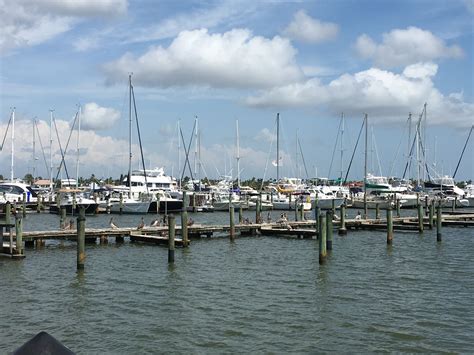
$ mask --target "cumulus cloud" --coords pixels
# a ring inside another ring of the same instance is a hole
[[[269,143],[276,141],[276,135],[273,131],[272,133],[268,128],[264,128],[260,131],[259,131],[255,137],[255,140],[259,141],[263,141]]]
[[[463,50],[457,45],[448,46],[446,42],[429,31],[412,26],[405,29],[395,29],[388,33],[384,33],[382,43],[378,44],[366,34],[359,36],[354,46],[357,52],[362,58],[373,59],[376,66],[386,68],[403,66],[419,62],[423,62],[430,61],[442,58],[460,58],[463,54]]]
[[[308,15],[303,9],[294,14],[293,20],[284,31],[284,34],[290,38],[309,43],[318,43],[334,39],[338,36],[339,29],[338,25],[330,22],[323,22],[317,19],[314,19]]]
[[[82,111],[81,122],[81,129],[88,130],[102,130],[110,128],[115,124],[120,117],[120,112],[112,108],[102,107],[97,104],[93,102],[85,104]]]
[[[124,13],[127,8],[127,0],[104,0],[100,1],[90,0],[20,0],[14,1],[0,0],[0,16],[2,19],[2,26],[0,26],[0,53],[5,54],[15,49],[27,46],[32,46],[40,44],[49,40],[69,30],[78,23],[86,18],[98,16],[115,16]]]
[[[156,46],[152,47],[145,53],[137,58],[130,54],[126,54],[117,60],[104,65],[104,69],[108,83],[122,82],[129,72],[133,72],[134,85],[153,87],[194,86],[207,86],[219,88],[227,88],[231,87],[242,88],[261,88],[284,84],[301,79],[303,75],[295,60],[296,51],[288,40],[277,36],[271,39],[255,36],[247,29],[236,29],[220,34],[211,34],[205,29],[190,31],[182,31],[167,48]]]
[[[261,107],[307,107],[324,105],[334,112],[346,112],[350,111],[355,114],[369,113],[376,120],[390,121],[404,117],[410,112],[416,112],[420,111],[424,103],[428,103],[430,115],[429,121],[434,124],[446,124],[456,126],[471,126],[474,115],[474,104],[461,101],[458,94],[444,95],[435,87],[432,78],[437,74],[437,65],[432,63],[418,63],[405,68],[401,74],[375,68],[370,69],[353,74],[344,74],[325,85],[318,78],[313,78],[303,83],[297,83],[280,87],[274,88],[259,95],[247,98],[247,105]]]

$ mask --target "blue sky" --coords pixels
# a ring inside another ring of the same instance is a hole
[[[368,114],[373,138],[370,170],[385,175],[401,175],[405,166],[408,142],[406,122],[410,111],[416,120],[427,102],[426,148],[431,174],[452,174],[474,119],[473,29],[474,1],[184,1],[80,0],[0,0],[0,13],[3,23],[0,30],[1,79],[0,132],[2,140],[11,111],[15,106],[15,175],[21,177],[35,166],[38,175],[49,176],[38,141],[34,165],[32,150],[32,119],[36,116],[45,156],[49,159],[49,110],[53,108],[62,146],[66,141],[78,103],[83,109],[80,145],[80,175],[116,176],[128,170],[128,120],[127,75],[132,72],[147,167],[164,166],[167,172],[179,175],[176,128],[179,121],[187,142],[196,116],[200,122],[202,175],[236,174],[236,118],[239,122],[241,178],[275,176],[275,116],[280,111],[281,123],[282,176],[306,175],[296,143],[298,135],[308,175],[337,177],[340,173],[340,152],[334,157],[331,174],[329,170],[341,113],[347,118],[344,136],[344,171],[350,158],[364,113]],[[471,140],[457,175],[458,179],[472,179],[474,172],[474,144]],[[0,155],[0,174],[10,176],[10,132]],[[349,177],[355,179],[363,176],[363,151],[359,147]],[[75,134],[68,149],[68,169],[75,170]],[[53,145],[53,165],[59,165],[60,152],[55,138]],[[139,166],[139,156],[134,135],[134,168]]]

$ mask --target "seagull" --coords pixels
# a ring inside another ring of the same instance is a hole
[[[113,216],[110,220],[109,224],[112,229],[118,229],[118,227],[113,221]]]
[[[159,226],[159,222],[160,223],[158,219],[153,220],[150,224],[150,226],[155,227]]]
[[[137,230],[139,230],[143,229],[145,225],[144,220],[144,219],[142,216],[140,224],[137,226]]]

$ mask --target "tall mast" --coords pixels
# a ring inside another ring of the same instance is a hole
[[[50,109],[50,130],[49,134],[50,138],[50,192],[54,191],[53,190],[53,162],[52,145],[53,141],[52,136],[53,114],[54,109]]]
[[[298,178],[300,175],[298,161],[298,129],[296,129],[296,137],[295,152],[295,156],[296,174]]]
[[[178,147],[178,172],[180,171],[181,167],[181,146],[180,129],[181,131],[180,124],[180,119],[178,119],[177,128]],[[181,190],[181,177],[179,180],[179,187]]]
[[[33,138],[32,157],[32,172],[33,182],[35,178],[36,168],[36,151],[35,153],[36,147],[36,134],[35,130],[36,118],[33,118]]]
[[[238,119],[236,119],[236,146],[237,150],[236,152],[237,170],[237,187],[240,188],[240,156],[239,137],[239,128]]]
[[[14,150],[15,130],[15,107],[13,107],[12,112],[12,127],[11,138],[12,136],[11,143],[11,172],[10,170],[11,180],[13,183],[14,179]]]
[[[80,137],[81,123],[81,119],[82,109],[80,104],[79,103],[78,122],[78,129],[77,136],[76,149],[77,153],[76,170],[76,189],[78,188],[79,174],[79,167],[80,151],[80,147],[79,149],[80,143]]]
[[[368,114],[365,114],[365,149],[364,170],[364,218],[367,219],[367,212],[368,214],[367,207],[367,159],[368,139]]]
[[[131,186],[132,164],[132,84],[131,80],[132,74],[131,72],[129,75],[129,165],[128,176],[129,194],[129,198],[133,197],[132,196]]]
[[[344,147],[343,143],[344,127],[344,113],[342,113],[341,116],[341,131],[340,150],[340,185],[342,185],[343,175],[343,159]]]
[[[279,181],[279,167],[280,163],[279,158],[280,160],[279,153],[279,113],[277,113],[277,159],[276,163],[277,171],[277,184]]]
[[[407,156],[409,160],[408,163],[408,180],[410,179],[411,175],[411,159],[412,161],[411,152],[411,135],[412,119],[412,115],[413,114],[409,113],[408,122],[408,139]]]
[[[195,142],[194,161],[194,173],[197,177],[199,181],[199,177],[197,173],[198,155],[198,129],[199,131],[198,124],[198,118],[199,117],[195,116],[195,122],[196,126],[195,135]]]

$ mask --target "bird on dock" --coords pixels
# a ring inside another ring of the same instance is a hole
[[[151,227],[155,227],[159,226],[160,222],[158,219],[154,219],[156,220],[153,220],[150,224]]]
[[[144,219],[142,216],[140,224],[137,226],[137,230],[139,230],[143,229],[145,225],[144,220]]]
[[[187,225],[188,226],[192,226],[194,224],[194,220],[191,218],[189,218]]]
[[[112,229],[118,229],[118,226],[114,223],[113,218],[113,216],[110,220],[109,224]]]
[[[75,220],[71,219],[70,218],[69,223],[65,223],[63,229],[64,230],[72,230],[74,226],[74,221]]]

